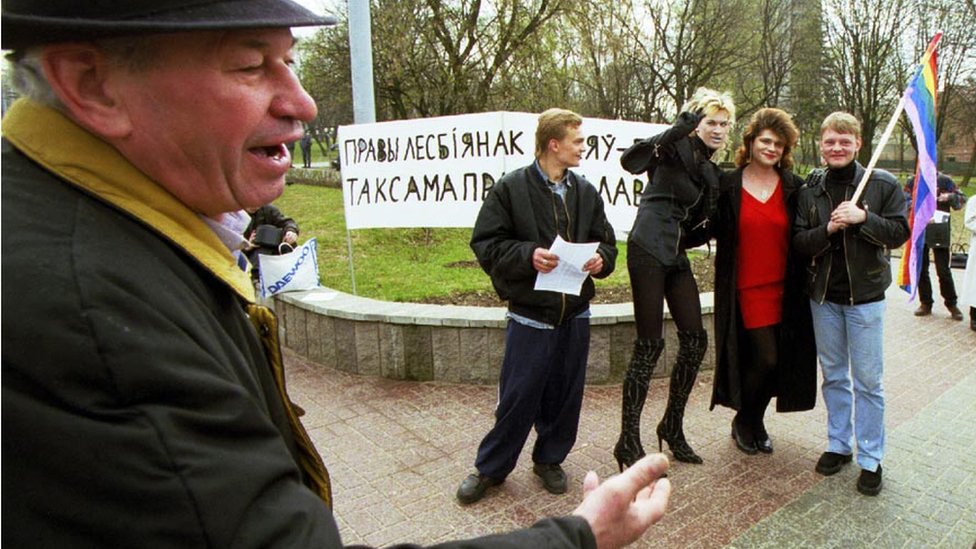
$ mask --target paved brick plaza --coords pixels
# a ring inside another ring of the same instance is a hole
[[[862,497],[854,488],[859,469],[855,465],[828,479],[813,472],[814,463],[825,445],[825,410],[821,399],[814,411],[792,414],[767,413],[767,426],[776,448],[773,455],[746,456],[737,450],[728,434],[732,411],[723,408],[708,412],[712,374],[703,372],[689,402],[685,430],[690,443],[706,462],[702,466],[673,462],[670,478],[674,487],[668,514],[634,547],[770,547],[936,547],[970,549],[976,541],[976,335],[965,322],[951,321],[937,297],[932,317],[916,319],[903,291],[889,288],[885,331],[888,446],[883,491],[877,498]],[[611,452],[619,427],[619,385],[586,388],[579,437],[564,466],[570,477],[570,493],[559,497],[547,494],[531,470],[530,439],[515,471],[504,484],[479,503],[462,508],[453,497],[459,481],[471,471],[477,445],[492,423],[496,387],[395,381],[347,374],[309,362],[291,352],[286,352],[291,397],[306,409],[305,422],[330,471],[334,485],[335,511],[345,542],[382,546],[397,542],[428,543],[527,526],[543,516],[569,513],[580,502],[582,477],[590,468],[604,477],[616,471]],[[644,448],[656,447],[653,428],[663,412],[667,380],[653,380],[644,414]],[[955,270],[958,287],[962,272]]]

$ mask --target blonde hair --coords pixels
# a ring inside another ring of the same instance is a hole
[[[731,96],[728,92],[721,92],[703,87],[699,87],[688,101],[680,108],[684,112],[693,112],[702,111],[706,116],[712,115],[719,111],[725,110],[729,116],[729,123],[734,125],[735,117],[735,108],[733,100]]]
[[[847,112],[837,111],[828,115],[822,123],[820,132],[822,136],[825,131],[832,130],[841,134],[850,134],[854,135],[861,140],[861,125],[857,118]]]
[[[771,131],[784,141],[784,148],[780,164],[783,169],[791,170],[793,166],[792,151],[798,140],[799,132],[789,114],[779,108],[763,108],[753,114],[743,133],[743,142],[738,148],[735,155],[735,163],[737,167],[741,167],[749,163],[751,156],[751,148],[755,140],[762,131],[767,129]]]
[[[573,111],[557,108],[550,108],[539,115],[536,133],[536,145],[535,156],[538,158],[547,150],[549,141],[552,139],[561,140],[566,136],[568,127],[579,127],[582,123],[582,117]]]

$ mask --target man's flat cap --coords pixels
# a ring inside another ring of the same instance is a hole
[[[21,0],[4,0],[2,4],[2,32],[0,38],[2,48],[15,50],[50,43],[81,41],[137,34],[194,31],[335,25],[335,18],[315,14],[291,0]]]

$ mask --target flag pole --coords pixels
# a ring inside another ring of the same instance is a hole
[[[903,94],[899,100],[894,113],[885,130],[868,166],[851,199],[851,202],[856,204],[859,199],[876,163],[880,156],[904,108],[905,95]],[[921,61],[918,66],[918,71],[921,71],[922,67],[927,61],[934,51],[943,34],[941,31],[938,31],[926,48]]]
[[[899,100],[894,113],[889,122],[877,146],[874,151],[871,159],[855,191],[850,200],[853,203],[857,203],[876,164],[885,147],[904,108],[904,95]]]

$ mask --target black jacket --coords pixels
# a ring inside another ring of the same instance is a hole
[[[299,235],[299,228],[297,223],[291,218],[283,214],[276,206],[270,204],[258,208],[251,216],[251,220],[244,232],[244,237],[248,238],[252,231],[256,230],[259,225],[272,225],[285,231],[292,231]]]
[[[793,244],[799,252],[811,258],[807,264],[806,285],[807,296],[821,304],[825,299],[831,269],[842,268],[847,270],[851,294],[847,304],[857,304],[882,296],[892,280],[887,251],[903,244],[910,237],[904,195],[894,176],[884,170],[874,170],[857,205],[867,212],[867,219],[862,223],[844,230],[840,244],[845,249],[846,265],[835,266],[831,264],[833,244],[826,230],[831,213],[836,207],[828,193],[822,171],[812,172],[807,180],[807,186],[800,190],[794,227]],[[852,186],[860,182],[865,170],[857,162]]]
[[[557,234],[557,224],[564,227],[568,222],[568,231],[560,235],[569,243],[599,242],[598,252],[603,258],[603,270],[594,277],[603,278],[613,273],[617,254],[615,234],[605,215],[603,202],[596,188],[571,170],[567,170],[569,184],[564,202],[552,191],[533,164],[508,173],[495,184],[480,210],[472,235],[470,245],[484,271],[489,274],[498,296],[507,301],[510,312],[547,324],[559,325],[583,312],[594,294],[594,283],[589,276],[584,283],[579,296],[533,289],[537,273],[532,263],[533,251],[540,247],[549,249]]]
[[[713,225],[717,248],[715,261],[714,328],[716,351],[716,363],[711,408],[720,405],[739,410],[742,404],[741,361],[750,361],[747,354],[750,347],[741,319],[736,296],[739,238],[738,227],[742,188],[742,168],[722,176],[723,193],[719,201]],[[782,320],[777,334],[778,360],[776,371],[775,395],[779,412],[799,411],[812,409],[816,401],[816,349],[809,305],[804,293],[805,261],[791,245],[787,258]],[[780,173],[788,219],[792,227],[795,217],[798,192],[804,181],[788,170]]]
[[[648,186],[642,192],[634,224],[628,238],[665,266],[676,266],[685,249],[708,242],[708,220],[713,214],[718,197],[720,169],[710,159],[711,152],[698,138],[689,136],[702,118],[697,114],[685,112],[680,114],[673,126],[661,133],[635,143],[621,155],[621,164],[624,169],[633,174],[647,172],[649,180]]]

